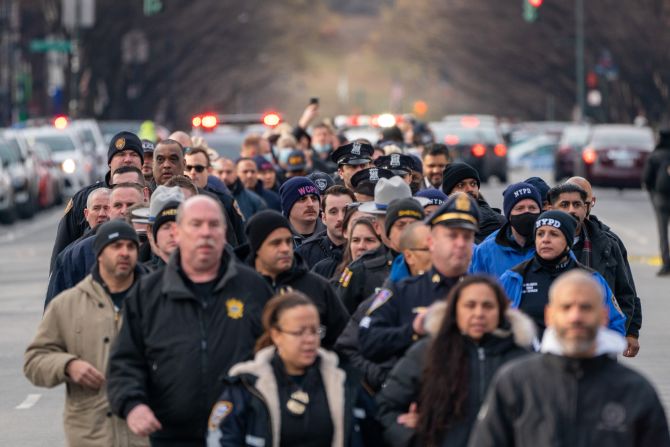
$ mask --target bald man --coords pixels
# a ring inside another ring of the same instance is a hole
[[[638,339],[642,321],[641,302],[637,295],[635,283],[627,256],[627,250],[620,238],[606,225],[591,213],[596,201],[591,184],[584,177],[572,177],[565,183],[577,185],[586,192],[585,208],[585,217],[577,229],[577,241],[572,249],[580,262],[599,272],[605,279],[619,301],[631,302],[631,313],[627,312],[627,336],[629,347],[624,355],[631,357],[636,356],[640,348]],[[587,240],[590,244],[590,250],[584,247],[588,245]]]
[[[175,131],[167,138],[178,142],[185,148],[189,148],[193,146],[193,143],[191,138],[188,133],[187,133],[183,131]]]
[[[430,234],[430,228],[420,221],[408,224],[402,231],[399,242],[399,250],[402,256],[395,259],[391,270],[389,279],[393,281],[398,281],[407,277],[421,275],[430,269],[432,265],[431,258],[428,246],[428,241]]]
[[[196,195],[182,203],[177,211],[175,235],[178,247],[165,267],[148,275],[129,293],[124,306],[123,325],[111,354],[108,378],[108,394],[112,410],[125,419],[131,431],[139,436],[150,436],[152,445],[204,446],[208,416],[221,391],[220,374],[236,363],[252,355],[255,341],[262,333],[261,314],[266,301],[272,296],[272,291],[264,280],[254,270],[235,261],[233,253],[225,249],[226,225],[221,204],[210,196]]]
[[[670,446],[670,436],[664,410],[652,385],[641,375],[618,362],[616,357],[627,344],[623,337],[605,327],[608,312],[603,304],[601,286],[585,271],[574,270],[559,277],[552,285],[545,317],[548,326],[543,338],[541,348],[542,355],[524,357],[501,368],[493,379],[468,446],[473,447],[502,447],[519,445],[556,446],[588,445],[629,446]]]

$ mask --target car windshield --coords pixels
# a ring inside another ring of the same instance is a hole
[[[69,137],[60,135],[55,135],[51,136],[40,136],[35,138],[35,141],[41,143],[45,144],[50,147],[53,152],[62,152],[73,151],[76,149],[72,141]]]
[[[589,127],[582,127],[580,128],[574,128],[566,129],[563,134],[561,140],[561,145],[584,145],[588,139],[589,133]]]
[[[0,158],[3,162],[14,163],[18,162],[19,160],[18,156],[16,152],[12,150],[6,141],[0,141]]]
[[[653,147],[654,143],[653,134],[649,131],[644,129],[614,130],[601,129],[594,132],[592,143],[595,145],[623,145],[649,147]]]
[[[448,127],[442,130],[442,141],[448,145],[467,144],[484,143],[493,144],[498,143],[498,135],[495,128],[491,127],[463,128],[465,127]]]

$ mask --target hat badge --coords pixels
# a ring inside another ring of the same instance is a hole
[[[119,138],[118,138],[115,143],[115,147],[117,150],[121,150],[124,149],[126,141],[125,142],[125,138],[121,138],[123,137]]]
[[[455,204],[457,210],[459,211],[463,211],[467,212],[471,211],[471,205],[470,201],[468,197],[465,193],[459,193]]]
[[[327,186],[327,181],[324,179],[316,179],[315,182],[316,186],[321,190],[325,190]]]
[[[394,167],[400,166],[400,154],[391,154],[390,165]]]
[[[351,154],[353,155],[357,155],[357,156],[361,155],[361,143],[359,142],[354,142],[352,147]]]
[[[371,168],[369,172],[369,180],[374,182],[379,180],[379,172],[377,168]]]

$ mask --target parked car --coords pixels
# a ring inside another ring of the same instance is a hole
[[[538,135],[510,147],[508,157],[508,165],[510,170],[515,170],[522,169],[533,170],[537,169],[544,170],[552,169],[554,165],[555,152],[558,144],[558,140],[556,136],[548,135]]]
[[[53,205],[62,203],[63,199],[62,195],[63,193],[64,175],[57,163],[53,161],[51,151],[47,145],[40,143],[35,143],[32,149],[37,160],[38,164],[39,193],[38,200],[40,208],[47,208]]]
[[[94,154],[95,160],[94,180],[103,180],[108,169],[107,162],[107,156],[108,144],[106,143],[101,130],[96,120],[90,119],[77,119],[70,123],[71,128],[75,131],[84,145],[86,145],[87,150]]]
[[[492,176],[496,176],[502,182],[507,182],[508,175],[507,168],[507,148],[495,119],[487,115],[454,115],[445,117],[444,121],[430,123],[430,127],[435,136],[435,141],[447,145],[454,159],[466,162],[478,170],[481,179],[484,183]]]
[[[57,129],[53,127],[45,126],[25,129],[21,132],[32,147],[36,143],[42,143],[49,147],[52,152],[52,160],[58,164],[64,174],[64,182],[63,193],[67,196],[71,196],[80,189],[92,183],[94,173],[95,155],[89,151],[72,130],[68,129]]]
[[[591,133],[591,126],[587,124],[578,124],[567,126],[564,130],[558,144],[558,148],[555,155],[554,166],[554,180],[557,182],[575,175],[575,165],[581,155],[582,150],[588,141]]]
[[[640,188],[643,168],[646,160],[655,145],[654,135],[650,128],[618,124],[620,125],[598,125],[594,126],[589,139],[576,163],[575,175],[583,176],[595,186]]]
[[[13,190],[15,209],[19,217],[24,218],[31,218],[34,214],[36,210],[37,196],[37,185],[34,164],[31,157],[23,154],[15,139],[9,139],[4,136],[8,134],[6,130],[3,134],[2,143],[0,149],[0,158],[4,166],[10,177]]]
[[[4,159],[0,159],[0,223],[6,224],[10,224],[14,222],[16,218],[16,214],[14,198],[14,190],[12,186],[12,180],[7,168],[7,164],[5,164]],[[5,143],[0,139],[0,147]]]

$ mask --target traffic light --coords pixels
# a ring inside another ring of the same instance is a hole
[[[524,20],[530,23],[535,22],[538,16],[538,10],[541,6],[543,4],[543,0],[523,0],[523,16]]]
[[[151,16],[159,13],[163,10],[163,5],[162,0],[143,0],[143,10],[145,16]]]

